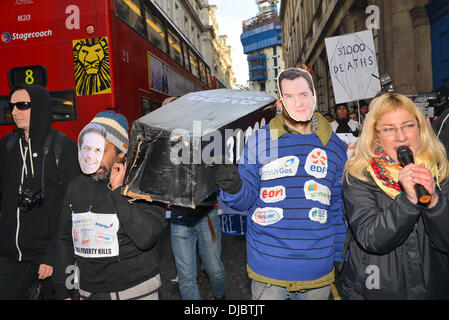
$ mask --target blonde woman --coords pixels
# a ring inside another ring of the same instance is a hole
[[[342,296],[347,299],[449,299],[449,178],[449,168],[444,147],[438,140],[425,118],[411,100],[401,94],[389,93],[379,97],[368,114],[353,157],[346,164],[343,186],[343,190],[347,221],[352,231],[353,237],[349,247],[349,260],[347,264]],[[413,153],[415,162],[402,167],[399,163],[397,156],[397,148],[404,145],[409,147]],[[420,184],[432,195],[428,207],[419,205],[414,187],[415,184]]]

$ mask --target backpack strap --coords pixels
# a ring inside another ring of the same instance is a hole
[[[56,162],[56,166],[58,170],[58,174],[59,173],[60,157],[62,149],[63,141],[65,137],[66,136],[62,133],[52,128],[53,132],[53,133],[55,136],[55,140],[53,150],[54,148],[54,153]]]
[[[352,232],[350,228],[348,228],[347,234],[343,248],[342,255],[342,259],[338,267],[338,273],[341,273],[344,265],[348,249],[350,241],[352,240]]]
[[[46,157],[49,151],[52,139],[54,134],[53,135],[53,130],[50,130],[46,138],[44,146],[44,153],[42,162],[41,179],[41,187],[42,193],[44,196],[45,192],[45,184],[44,180],[45,164]]]

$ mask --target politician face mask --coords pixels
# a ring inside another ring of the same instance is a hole
[[[312,77],[308,71],[297,68],[290,68],[282,71],[277,78],[277,85],[281,103],[288,116],[295,122],[306,122],[310,121],[316,108],[316,94]],[[281,80],[282,82],[282,92],[281,89]]]
[[[106,133],[105,129],[101,126],[97,124],[88,124],[81,132],[78,139],[78,159],[82,172],[86,174],[93,174],[99,169],[104,153],[106,142]]]

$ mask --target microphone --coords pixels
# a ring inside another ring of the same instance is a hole
[[[414,159],[412,151],[406,146],[400,146],[397,150],[397,157],[403,167],[411,163],[414,163]],[[418,202],[422,205],[427,206],[429,205],[431,200],[431,196],[429,192],[421,185],[419,184],[415,184],[414,187],[418,200]]]

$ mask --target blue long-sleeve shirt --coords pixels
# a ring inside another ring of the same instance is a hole
[[[238,167],[242,182],[242,187],[238,193],[233,195],[223,191],[219,194],[225,204],[237,210],[248,210],[247,241],[247,256],[249,268],[257,274],[272,279],[288,281],[310,281],[318,279],[328,274],[332,271],[334,261],[340,261],[347,230],[343,217],[343,206],[341,181],[345,162],[347,158],[344,145],[333,132],[325,146],[316,133],[304,135],[286,132],[277,139],[271,139],[269,127],[265,126],[258,131],[248,140]]]

